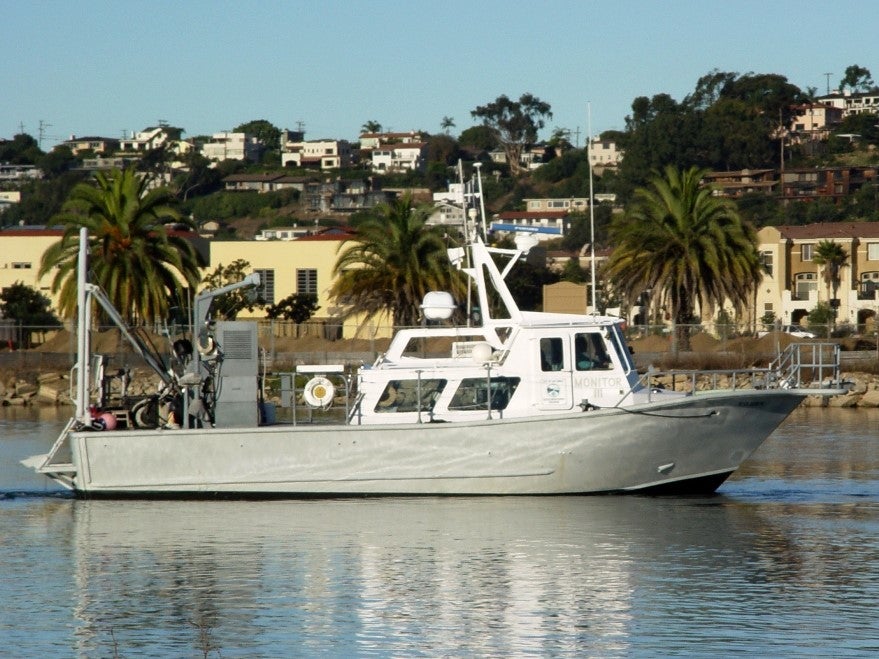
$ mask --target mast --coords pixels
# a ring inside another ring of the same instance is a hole
[[[79,235],[79,247],[77,267],[77,360],[76,364],[77,378],[77,384],[75,406],[75,415],[77,420],[82,423],[90,423],[91,419],[88,410],[89,357],[90,307],[90,297],[87,290],[87,269],[88,235],[86,227],[81,227]]]
[[[590,258],[591,280],[591,301],[593,314],[597,312],[596,291],[596,273],[595,250],[594,209],[593,176],[592,154],[591,109],[591,103],[587,103],[588,113],[587,142],[587,157],[589,164],[589,200],[590,222]]]

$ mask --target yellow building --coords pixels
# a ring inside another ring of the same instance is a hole
[[[291,240],[233,241],[213,240],[210,244],[210,271],[221,265],[228,265],[239,258],[249,262],[252,271],[260,274],[263,299],[269,304],[274,304],[293,294],[302,293],[316,295],[319,308],[314,317],[315,323],[332,324],[342,311],[330,298],[328,293],[333,282],[333,270],[343,241],[353,235],[350,231],[339,229],[330,229],[320,233]],[[365,338],[386,337],[390,335],[390,319],[376,319],[358,332],[359,322],[355,320],[347,321],[342,327],[342,335],[336,338]],[[239,318],[265,318],[265,309],[255,309],[251,314],[246,311],[239,314]]]
[[[838,223],[818,223],[800,226],[765,227],[758,232],[759,248],[765,272],[756,297],[757,317],[771,311],[782,324],[797,324],[803,322],[808,313],[820,302],[830,303],[833,295],[824,282],[823,268],[814,262],[815,249],[820,241],[829,240],[840,244],[849,256],[847,263],[840,271],[840,283],[836,294],[838,302],[837,322],[847,322],[857,327],[873,324],[879,310],[879,223],[859,222],[842,222]]]
[[[59,240],[63,234],[62,230],[14,227],[0,231],[0,289],[19,282],[39,291],[52,301],[53,307],[57,307],[57,297],[51,294],[50,287],[54,274],[54,270],[41,279],[37,277],[42,256],[46,249]]]

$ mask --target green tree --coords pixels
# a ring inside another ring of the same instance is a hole
[[[357,228],[357,236],[344,242],[334,269],[335,280],[328,294],[341,306],[346,307],[344,318],[362,314],[365,321],[383,314],[390,315],[395,326],[416,326],[421,320],[420,305],[426,293],[433,290],[445,290],[459,297],[465,291],[461,277],[448,260],[444,235],[441,228],[427,226],[426,220],[432,208],[428,207],[413,208],[411,197],[405,196],[392,203],[379,206],[375,216],[360,223]]]
[[[808,313],[808,328],[818,336],[824,338],[829,338],[831,333],[832,327],[835,322],[835,310],[831,308],[828,303],[823,301],[817,303],[815,307]]]
[[[265,301],[259,289],[249,288],[240,288],[214,298],[211,303],[210,314],[213,319],[234,320],[240,312],[246,309],[251,312],[257,307],[261,308],[265,306]],[[207,290],[213,290],[242,281],[252,270],[250,263],[244,259],[237,259],[227,265],[218,264],[214,270],[206,275],[203,282]]]
[[[823,240],[818,242],[814,250],[813,261],[816,265],[824,267],[821,274],[827,288],[828,298],[836,299],[838,289],[841,283],[841,269],[848,263],[848,254],[840,244],[830,240]]]
[[[50,310],[51,302],[48,298],[35,289],[20,282],[16,282],[11,285],[0,290],[0,316],[18,321],[23,329],[23,341],[26,347],[30,347],[32,333],[41,329],[60,326],[60,322]]]
[[[458,139],[459,146],[478,150],[491,151],[499,146],[499,142],[496,134],[489,126],[483,125],[478,125],[466,129],[461,133]]]
[[[471,112],[472,117],[482,120],[483,124],[493,130],[505,153],[512,173],[518,175],[524,171],[520,161],[524,147],[537,141],[538,131],[545,126],[545,119],[552,118],[551,106],[530,93],[521,94],[519,101],[514,101],[505,95],[500,96],[492,102],[483,106],[479,106]]]
[[[455,123],[453,118],[448,116],[443,116],[441,123],[441,129],[448,135],[451,128],[455,128]]]
[[[840,80],[839,85],[840,90],[848,89],[854,92],[867,91],[873,87],[874,83],[869,69],[856,65],[850,65],[845,70],[844,77]]]
[[[242,132],[257,138],[264,148],[264,154],[275,153],[279,152],[280,148],[280,140],[281,130],[268,121],[263,119],[249,121],[236,127],[232,132]]]
[[[150,182],[132,168],[97,173],[94,184],[83,182],[74,188],[55,220],[65,226],[62,239],[47,249],[42,258],[39,275],[43,276],[55,269],[51,291],[60,292],[59,305],[61,314],[70,318],[75,312],[77,279],[76,274],[79,229],[84,226],[88,231],[91,281],[101,286],[119,312],[130,321],[152,321],[166,318],[170,306],[180,306],[184,285],[194,290],[198,283],[201,260],[190,240],[167,229],[169,223],[190,225],[174,208],[175,198],[165,187],[150,188]]]
[[[308,321],[320,308],[317,302],[317,296],[313,294],[297,293],[289,296],[281,300],[276,304],[266,307],[266,314],[268,318],[273,319],[279,318],[287,320],[291,320],[297,323],[302,323]]]
[[[647,290],[652,290],[652,298],[668,308],[675,325],[685,325],[694,321],[697,303],[709,311],[729,300],[737,311],[746,308],[762,276],[754,229],[740,219],[734,206],[729,201],[712,195],[710,187],[700,184],[705,172],[694,167],[682,172],[669,165],[662,177],[655,175],[648,188],[639,188],[625,216],[614,221],[611,227],[612,241],[616,246],[607,264],[606,273],[631,303]],[[677,327],[678,348],[688,348],[686,327]]]
[[[37,140],[31,135],[24,133],[19,133],[14,136],[12,140],[0,143],[0,162],[4,162],[14,164],[38,164],[44,155],[40,149]]]
[[[380,133],[382,130],[382,124],[375,120],[368,120],[362,125],[361,129],[361,133],[372,133],[370,134]]]

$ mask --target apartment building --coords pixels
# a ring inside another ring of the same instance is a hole
[[[755,311],[758,318],[767,312],[772,312],[779,321],[785,324],[799,324],[819,302],[831,303],[833,292],[827,290],[823,275],[823,268],[814,262],[815,249],[820,241],[829,240],[839,243],[849,256],[847,265],[842,268],[836,300],[838,300],[837,322],[849,322],[853,326],[873,325],[879,312],[879,223],[855,222],[819,223],[800,226],[765,227],[758,232],[759,249],[764,268],[764,278],[757,290]]]

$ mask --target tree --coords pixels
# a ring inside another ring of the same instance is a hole
[[[841,280],[840,272],[848,260],[848,254],[840,244],[830,240],[822,240],[816,245],[813,256],[813,261],[816,265],[823,266],[822,276],[827,287],[828,297],[835,301]],[[836,310],[835,304],[831,301],[831,307]]]
[[[448,260],[442,228],[426,226],[426,220],[432,208],[428,207],[413,208],[411,197],[405,196],[391,203],[378,206],[376,216],[359,223],[356,237],[344,241],[334,269],[335,281],[328,294],[341,306],[347,307],[344,317],[364,314],[364,322],[382,314],[390,314],[394,326],[415,326],[421,321],[420,305],[426,293],[433,290],[444,290],[459,296],[465,291],[461,277]]]
[[[712,195],[710,187],[700,184],[705,172],[694,167],[682,172],[669,165],[662,177],[655,176],[648,187],[636,190],[633,203],[624,217],[614,221],[611,227],[612,241],[616,246],[609,259],[606,272],[629,301],[633,301],[649,289],[654,303],[666,305],[675,324],[679,326],[693,322],[697,304],[709,310],[729,300],[737,311],[746,308],[762,276],[754,229],[740,219],[734,206],[729,201]],[[688,348],[687,327],[677,327],[678,348]]]
[[[39,277],[56,270],[51,286],[54,293],[60,291],[59,306],[62,316],[73,317],[76,305],[78,238],[81,226],[88,230],[91,281],[102,287],[118,311],[131,322],[165,319],[171,306],[182,306],[184,285],[194,290],[198,283],[201,259],[190,241],[181,235],[168,231],[169,222],[190,228],[190,220],[181,217],[174,207],[175,200],[169,189],[162,187],[151,188],[147,178],[129,168],[96,173],[95,183],[79,183],[71,192],[60,213],[53,220],[65,226],[63,238],[47,249],[42,258]]]
[[[870,90],[875,85],[870,72],[867,68],[856,65],[850,65],[845,70],[844,76],[839,83],[839,89],[843,90],[847,88],[854,92]]]
[[[372,133],[370,134],[380,133],[382,130],[382,124],[375,120],[368,120],[362,125],[361,129],[361,133]]]
[[[467,147],[479,150],[490,151],[499,146],[497,135],[490,127],[483,125],[478,125],[466,129],[461,133],[458,139],[459,146],[463,147]]]
[[[234,320],[240,312],[246,309],[251,312],[257,307],[262,307],[266,304],[260,290],[251,288],[240,288],[214,298],[210,306],[211,317],[215,319]],[[204,278],[205,290],[213,290],[242,281],[252,270],[250,263],[243,259],[237,259],[228,265],[218,264],[216,268]]]
[[[38,164],[44,155],[40,149],[37,140],[31,135],[24,133],[20,133],[15,135],[11,141],[0,142],[0,162],[15,164]]]
[[[281,130],[268,121],[263,119],[246,122],[236,127],[233,132],[245,133],[256,138],[264,146],[264,153],[277,153],[280,149],[280,140]]]
[[[266,307],[266,314],[267,318],[274,319],[280,318],[293,321],[297,323],[307,322],[320,307],[317,303],[317,296],[313,294],[297,293],[287,297],[273,305]]]
[[[455,123],[453,118],[448,116],[443,116],[441,123],[441,129],[448,135],[450,129],[455,127]]]
[[[50,310],[51,302],[48,298],[35,289],[20,282],[16,282],[11,285],[0,290],[0,316],[18,321],[22,327],[24,346],[31,347],[31,333],[47,328],[60,326],[60,322]]]
[[[545,126],[545,118],[552,118],[551,106],[529,93],[525,93],[515,102],[503,94],[494,101],[484,106],[479,106],[471,112],[472,117],[482,120],[483,124],[493,130],[505,152],[512,173],[516,175],[524,171],[520,161],[524,148],[537,140],[538,130]]]

